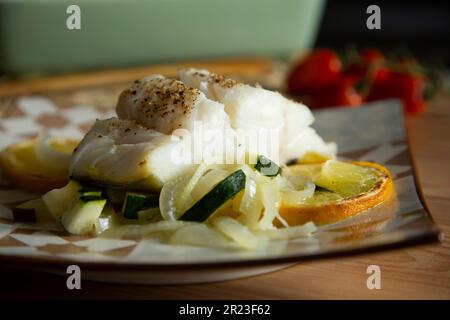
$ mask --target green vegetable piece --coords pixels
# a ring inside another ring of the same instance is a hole
[[[150,194],[131,192],[127,192],[125,196],[125,200],[122,209],[123,214],[125,218],[130,219],[138,219],[138,212],[145,209],[157,207],[159,206],[159,195],[155,194]]]
[[[61,222],[65,229],[71,234],[84,235],[93,233],[96,225],[105,205],[107,200],[103,199],[101,200],[83,201],[79,200],[74,203],[71,208],[64,212],[62,216]]]
[[[278,175],[281,174],[282,170],[279,166],[269,159],[262,155],[258,155],[258,160],[254,167],[254,168],[262,174],[266,176],[273,177]]]
[[[91,201],[100,200],[104,199],[102,196],[102,191],[97,189],[93,189],[83,188],[79,190],[80,196],[80,200],[82,200],[86,202]]]
[[[217,209],[234,196],[241,190],[244,189],[246,177],[242,170],[238,170],[220,182],[209,192],[182,215],[181,220],[202,222],[208,219]]]

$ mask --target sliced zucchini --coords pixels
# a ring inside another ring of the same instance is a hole
[[[83,185],[80,189],[79,192],[83,194],[85,194],[96,193],[101,192],[101,188],[96,187],[92,187]]]
[[[96,190],[92,189],[86,190],[85,188],[81,188],[83,189],[79,190],[80,195],[80,199],[85,201],[98,200],[104,199],[102,196],[102,191],[100,190]]]
[[[68,184],[62,188],[58,189],[54,189],[48,192],[41,197],[47,207],[49,211],[55,219],[59,220],[64,212],[71,206],[74,200],[78,198],[78,192],[81,188],[81,185],[77,181],[70,180]]]
[[[38,197],[38,199],[29,200],[13,208],[13,214],[14,220],[24,222],[52,223],[55,223],[56,221],[52,215],[51,215],[42,199]]]
[[[105,231],[122,224],[121,222],[122,217],[116,213],[112,204],[108,201],[107,201],[106,205],[105,205],[101,214],[98,219],[98,222],[95,229],[95,234],[100,234]]]
[[[138,219],[138,212],[146,209],[158,207],[159,203],[159,195],[155,194],[150,194],[131,192],[126,192],[125,198],[122,209],[123,216],[128,219]]]
[[[278,175],[281,174],[282,170],[279,166],[269,159],[262,155],[259,155],[258,158],[257,162],[254,167],[254,168],[262,174],[266,176],[273,177]]]
[[[83,235],[95,233],[97,226],[98,228],[99,218],[106,203],[106,199],[94,200],[90,200],[86,201],[79,198],[62,216],[61,221],[63,226],[69,233],[79,235]]]
[[[242,170],[238,170],[230,175],[220,182],[181,216],[180,220],[202,222],[206,220],[227,201],[232,198],[245,187],[246,176]]]

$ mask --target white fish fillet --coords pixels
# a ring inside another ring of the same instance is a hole
[[[236,82],[201,70],[187,69],[179,71],[181,81],[166,78],[160,75],[153,75],[137,81],[120,95],[116,109],[119,118],[112,118],[105,120],[98,120],[79,145],[71,160],[70,173],[75,179],[96,181],[106,184],[126,186],[146,190],[158,191],[165,182],[194,168],[200,159],[188,147],[190,154],[179,155],[179,149],[191,144],[185,137],[177,134],[177,129],[185,129],[193,133],[196,129],[197,121],[201,122],[202,130],[215,129],[219,134],[223,132],[227,143],[219,146],[220,152],[214,156],[223,157],[219,154],[242,154],[243,150],[260,153],[258,149],[249,150],[237,143],[237,131],[278,130],[279,148],[276,157],[268,153],[261,153],[277,161],[283,163],[301,156],[308,151],[314,151],[324,154],[333,154],[337,151],[332,144],[326,144],[322,139],[310,126],[314,119],[312,114],[306,106],[287,99],[278,93]],[[204,161],[208,154],[204,152],[218,146],[214,141],[202,144],[203,156],[199,161]]]
[[[230,128],[229,119],[222,104],[209,99],[198,89],[187,86],[179,80],[171,79],[166,78],[160,75],[152,75],[140,80],[135,81],[131,87],[123,91],[118,100],[116,111],[119,118],[124,119],[134,120],[147,127],[166,134],[171,134],[174,130],[179,129],[193,130],[196,121],[200,121],[204,127],[217,128]]]
[[[192,165],[175,162],[172,156],[180,142],[171,140],[171,136],[141,126],[133,121],[111,118],[104,120],[98,120],[85,136],[75,151],[71,160],[70,175],[76,179],[93,181],[114,185],[135,187],[141,189],[158,191],[165,182],[192,169]]]
[[[279,157],[280,162],[284,163],[301,156],[309,150],[331,155],[335,154],[336,148],[334,144],[327,144],[322,139],[310,126],[314,120],[312,113],[305,105],[295,102],[284,97],[279,93],[240,83],[209,72],[205,70],[189,69],[181,69],[179,73],[180,80],[189,86],[199,89],[210,99],[222,103],[225,107],[225,111],[230,118],[231,125],[235,129],[247,130],[258,129],[273,129],[278,130],[280,139],[279,144],[280,148]]]

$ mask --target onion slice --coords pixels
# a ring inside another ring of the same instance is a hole
[[[290,206],[294,206],[301,205],[307,199],[313,196],[315,191],[315,184],[311,181],[306,181],[303,190],[287,189],[282,189],[280,190],[282,202],[286,205]]]
[[[103,237],[112,238],[131,237],[134,238],[138,238],[149,235],[156,232],[172,232],[182,227],[192,224],[192,222],[178,221],[160,221],[155,223],[145,224],[128,224],[112,228],[104,232],[99,236]]]
[[[183,190],[191,178],[191,174],[186,174],[175,178],[165,183],[161,191],[159,201],[159,205],[162,216],[164,220],[170,221],[174,221],[178,219],[183,213],[182,209],[177,206],[178,204],[176,200],[179,195],[183,192]]]

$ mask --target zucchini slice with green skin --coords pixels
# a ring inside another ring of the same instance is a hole
[[[85,201],[100,200],[104,199],[102,196],[102,191],[100,190],[96,190],[92,189],[87,190],[83,188],[79,191],[80,195],[80,199]]]
[[[97,188],[88,186],[82,186],[80,190],[78,191],[82,194],[94,194],[100,192],[101,194],[101,188]]]
[[[106,203],[106,199],[85,201],[86,200],[79,199],[74,203],[72,207],[67,210],[62,216],[61,222],[64,227],[69,233],[79,235],[84,235],[94,233],[100,216]]]
[[[159,206],[159,195],[154,194],[150,194],[131,192],[126,192],[125,198],[122,209],[123,216],[128,219],[138,219],[138,212],[145,209],[154,208]]]
[[[230,175],[220,182],[210,191],[197,202],[181,216],[180,220],[202,222],[206,220],[219,208],[226,202],[234,196],[245,187],[246,176],[242,170],[238,170]]]
[[[254,167],[254,168],[262,174],[269,177],[273,177],[278,175],[281,174],[282,170],[279,166],[272,161],[266,157],[262,155],[259,155],[258,158],[257,162]]]

